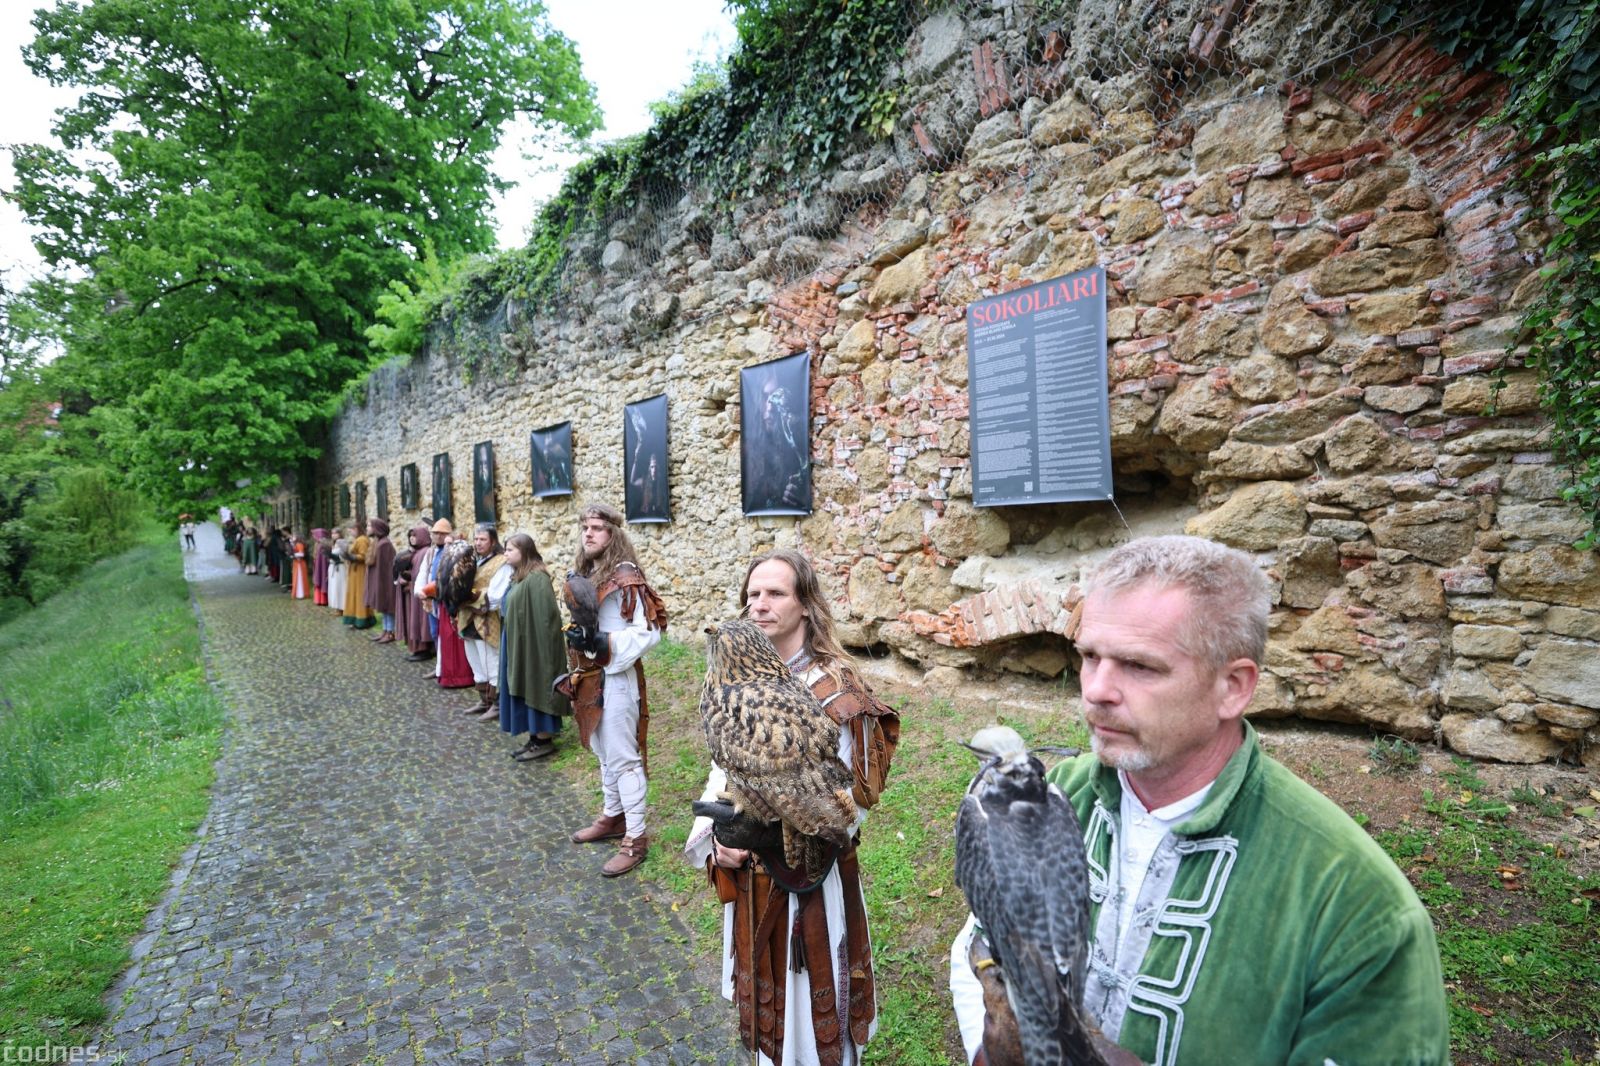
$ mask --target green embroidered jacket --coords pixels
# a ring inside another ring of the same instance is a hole
[[[1118,929],[1115,852],[1121,797],[1118,774],[1087,753],[1056,767],[1048,774],[1072,803],[1083,827],[1091,871],[1091,948],[1085,1005],[1111,1039],[1153,1064],[1289,1064],[1293,1066],[1376,1064],[1431,1066],[1448,1062],[1448,1021],[1439,957],[1430,917],[1404,876],[1377,844],[1339,808],[1261,751],[1254,728],[1245,723],[1245,738],[1198,809],[1163,840],[1151,862],[1128,929]]]

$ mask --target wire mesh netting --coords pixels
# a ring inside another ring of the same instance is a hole
[[[772,97],[727,144],[747,153],[738,169],[750,178],[741,189],[729,189],[729,160],[673,160],[670,179],[657,166],[610,212],[581,220],[567,239],[554,286],[536,298],[508,301],[488,317],[464,315],[435,327],[434,342],[459,351],[474,347],[525,367],[537,346],[535,320],[588,321],[619,335],[647,335],[671,322],[691,323],[720,313],[715,303],[684,307],[673,294],[689,284],[734,271],[761,293],[816,278],[836,285],[843,272],[865,261],[880,267],[923,242],[926,226],[881,226],[904,196],[927,196],[913,178],[962,166],[984,178],[985,194],[1008,187],[1022,193],[1082,179],[1104,162],[1129,152],[1173,153],[1190,147],[1209,118],[1227,105],[1258,96],[1284,103],[1298,90],[1332,81],[1357,90],[1366,71],[1421,34],[1433,12],[1418,7],[1405,22],[1381,26],[1369,5],[1331,2],[1047,0],[884,5],[904,46],[881,65],[876,91],[890,109],[877,129],[842,130],[806,172],[782,172],[799,102],[839,89],[839,72],[816,68],[798,47],[781,79],[792,91]],[[1009,258],[1023,262],[1029,249],[1011,249]]]

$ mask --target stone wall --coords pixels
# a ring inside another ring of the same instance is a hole
[[[666,594],[680,636],[730,612],[745,560],[771,546],[802,544],[822,568],[851,645],[890,650],[950,683],[969,670],[1057,677],[1072,666],[1066,631],[1080,572],[1131,533],[1189,530],[1255,552],[1277,591],[1268,661],[1253,713],[1354,722],[1483,757],[1525,762],[1600,751],[1600,565],[1568,547],[1586,521],[1566,504],[1515,332],[1546,238],[1542,214],[1513,183],[1519,156],[1503,134],[1476,125],[1504,96],[1489,75],[1467,75],[1420,39],[1393,38],[1317,82],[1279,81],[1289,45],[1303,50],[1306,20],[1337,22],[1336,6],[1261,4],[1235,26],[1235,55],[1256,57],[1240,79],[1194,84],[1176,101],[1137,81],[1094,83],[1072,73],[1091,37],[1064,56],[1018,44],[1031,30],[1014,18],[931,17],[912,35],[902,68],[907,106],[892,143],[865,150],[825,187],[873,190],[837,227],[805,227],[806,198],[745,204],[719,229],[689,195],[670,214],[621,221],[570,288],[584,312],[543,320],[508,302],[502,342],[521,370],[473,381],[446,345],[382,370],[336,421],[317,475],[322,485],[387,478],[396,531],[421,517],[398,508],[400,464],[418,463],[426,502],[430,456],[451,453],[457,515],[470,515],[471,445],[495,442],[502,530],[529,530],[552,560],[568,563],[582,501],[621,501],[623,404],[666,392],[670,412],[672,524],[630,529],[647,571]],[[1113,451],[1119,504],[975,509],[970,496],[964,310],[972,299],[1098,263],[1108,269]],[[811,349],[815,514],[802,520],[739,516],[738,369],[802,349]],[[575,429],[575,496],[531,498],[528,431],[570,418]],[[1032,69],[996,93],[993,72],[1009,58]],[[1214,47],[1218,35],[1197,22],[1188,47]],[[642,256],[636,235],[647,223],[661,248]]]

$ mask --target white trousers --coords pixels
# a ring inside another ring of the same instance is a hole
[[[475,683],[497,685],[499,669],[499,648],[486,641],[477,639],[464,639],[465,650]]]
[[[609,816],[625,815],[627,837],[639,837],[645,834],[647,782],[637,738],[639,711],[637,688],[632,669],[622,674],[607,674],[604,679],[604,698],[601,719],[591,739],[591,747],[599,762],[605,814]]]

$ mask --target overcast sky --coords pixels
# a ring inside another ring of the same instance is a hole
[[[731,49],[734,36],[730,17],[719,0],[545,0],[552,24],[576,42],[587,78],[595,85],[607,125],[597,139],[607,140],[640,132],[650,124],[647,105],[686,83],[696,60],[717,60]],[[74,92],[54,89],[32,76],[21,60],[20,49],[32,39],[31,12],[38,4],[19,0],[0,0],[0,101],[0,145],[49,141],[53,111],[75,99]],[[509,136],[495,160],[498,175],[519,185],[497,201],[495,222],[502,248],[522,244],[538,203],[555,193],[562,173],[577,157],[524,160],[524,144]],[[25,224],[12,204],[0,202],[0,267],[19,267],[30,273],[39,267]],[[10,151],[0,147],[0,186],[9,189],[14,180]]]

